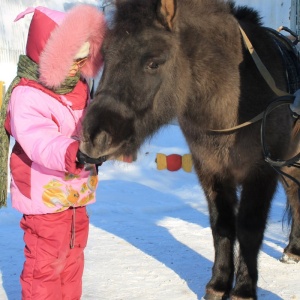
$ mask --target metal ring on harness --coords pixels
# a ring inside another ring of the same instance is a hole
[[[295,96],[293,95],[286,95],[284,96],[278,97],[277,99],[270,103],[264,112],[261,124],[261,143],[263,152],[265,159],[265,161],[269,163],[270,165],[274,167],[279,168],[286,166],[294,166],[294,164],[300,160],[300,153],[291,158],[286,160],[282,160],[278,159],[274,160],[270,157],[270,153],[266,145],[265,140],[266,135],[265,132],[266,123],[267,119],[267,115],[276,108],[283,105],[287,105],[293,103]]]
[[[297,184],[299,188],[298,193],[299,191],[299,200],[300,198],[300,182],[296,178],[285,172],[281,168],[286,166],[291,168],[291,166],[300,168],[300,164],[298,163],[300,159],[300,153],[289,159],[285,160],[278,160],[280,159],[275,160],[271,159],[270,154],[265,144],[265,132],[266,118],[269,113],[276,108],[280,106],[289,104],[293,103],[295,97],[292,95],[287,95],[285,96],[279,97],[269,105],[265,111],[262,119],[261,128],[261,142],[263,150],[263,153],[265,157],[265,161],[281,176],[283,182],[288,186],[289,186],[288,182],[286,181],[285,177],[290,179],[292,181]],[[291,115],[295,118],[295,114]],[[298,117],[299,119],[299,114]]]

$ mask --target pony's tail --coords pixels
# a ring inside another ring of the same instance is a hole
[[[291,206],[288,202],[287,200],[282,220],[282,228],[286,227],[283,225],[286,224],[287,224],[287,227],[290,228],[292,220],[292,213]]]
[[[300,132],[300,123],[299,118],[295,123],[293,127],[292,134],[292,139],[296,139]]]

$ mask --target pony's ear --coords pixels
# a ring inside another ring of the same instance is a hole
[[[170,30],[172,30],[174,25],[174,18],[176,13],[177,1],[178,0],[159,0],[158,3],[157,10],[157,14],[160,21],[163,25],[164,26]]]

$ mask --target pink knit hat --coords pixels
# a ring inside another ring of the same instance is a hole
[[[96,76],[102,65],[103,61],[100,51],[106,27],[104,16],[97,8],[89,5],[78,5],[66,13],[60,12],[43,7],[29,8],[17,16],[16,21],[28,14],[34,12],[29,30],[26,49],[26,55],[39,64],[40,80],[43,84],[49,87],[59,87],[68,75],[70,68],[77,53],[86,42],[89,42],[89,55],[87,61],[81,70],[81,74],[86,77],[92,77]]]

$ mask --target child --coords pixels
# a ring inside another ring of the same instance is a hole
[[[95,192],[98,181],[95,164],[100,162],[96,160],[84,166],[76,159],[78,153],[82,116],[89,100],[89,87],[83,76],[92,77],[96,75],[102,64],[100,49],[105,29],[104,15],[93,6],[81,5],[71,9],[67,14],[42,7],[30,8],[17,16],[16,21],[29,13],[33,13],[28,35],[25,55],[20,56],[16,80],[14,80],[5,124],[5,128],[16,141],[10,157],[12,206],[24,214],[20,224],[24,231],[25,251],[25,261],[21,277],[22,299],[51,299],[55,300],[66,299],[80,299],[82,292],[82,278],[84,263],[84,249],[87,243],[89,223],[85,205],[95,202]]]

